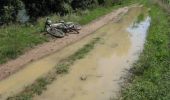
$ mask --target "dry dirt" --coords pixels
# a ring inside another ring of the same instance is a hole
[[[4,64],[0,65],[0,80],[1,80],[13,74],[24,67],[24,65],[28,64],[28,63],[39,59],[43,57],[53,53],[81,39],[89,35],[106,24],[111,21],[118,21],[119,18],[118,17],[127,12],[129,8],[127,7],[123,7],[125,8],[122,8],[115,10],[112,12],[100,18],[95,20],[88,24],[82,27],[82,31],[81,29],[80,34],[70,34],[70,35],[60,39],[50,40],[50,41],[37,46],[30,50],[26,52],[22,55],[16,59],[14,60],[12,60]]]

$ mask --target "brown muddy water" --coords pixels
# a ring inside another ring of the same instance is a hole
[[[143,11],[143,7],[135,7],[130,10],[123,18],[123,19],[116,23],[111,22],[95,32],[95,33],[85,38],[80,41],[69,46],[55,53],[37,61],[27,65],[24,69],[4,80],[0,82],[0,100],[5,100],[9,96],[13,95],[21,91],[26,86],[30,84],[40,77],[46,74],[55,67],[55,66],[60,60],[65,58],[72,54],[82,47],[95,37],[101,37],[101,40],[91,52],[84,58],[75,62],[75,64],[71,68],[69,73],[60,77],[50,85],[48,86],[46,91],[40,96],[35,97],[34,100],[110,100],[114,97],[115,99],[118,95],[120,88],[120,83],[122,82],[121,77],[125,74],[125,70],[130,68],[132,64],[136,61],[140,53],[143,49],[148,29],[150,25],[150,21],[151,21],[150,17],[146,17],[146,19],[138,24],[137,26],[133,27],[133,24],[139,14]]]

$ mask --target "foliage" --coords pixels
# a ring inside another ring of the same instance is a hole
[[[121,0],[98,0],[98,4],[100,5],[104,5],[108,6],[111,5],[116,4],[116,5],[121,3],[123,1]]]
[[[94,0],[72,0],[71,5],[74,10],[79,9],[87,9],[96,5],[96,1]]]
[[[0,3],[0,22],[1,24],[6,23],[13,22],[11,21],[16,21],[18,12],[21,8],[23,3],[28,15],[30,16],[31,20],[31,21],[35,21],[40,17],[46,16],[52,14],[56,14],[65,15],[69,13],[74,12],[74,10],[83,9],[87,9],[98,6],[98,4],[101,5],[111,5],[115,3],[120,3],[121,0],[1,0]]]
[[[144,13],[140,13],[140,15],[138,15],[136,22],[137,23],[138,23],[142,22],[145,18],[145,14]]]
[[[18,11],[21,7],[21,1],[19,0],[1,0],[0,3],[0,24],[12,22],[10,21],[16,21],[17,16],[18,12]]]
[[[23,0],[24,3],[27,11],[31,18],[33,19],[33,18],[35,19],[41,16],[45,16],[53,13],[58,13],[63,14],[67,13],[70,9],[69,2],[71,1],[67,0]]]
[[[26,49],[26,48],[35,46],[36,45],[40,43],[41,43],[46,40],[45,37],[39,34],[35,34],[35,32],[37,32],[41,30],[41,28],[34,26],[34,27],[27,25],[29,26],[25,25],[12,25],[9,27],[4,27],[0,29],[0,59],[1,57],[0,62],[0,64],[5,62],[11,59],[15,59],[18,55],[22,54]]]

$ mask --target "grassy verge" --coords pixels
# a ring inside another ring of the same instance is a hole
[[[7,100],[32,100],[32,98],[36,95],[40,95],[45,89],[46,91],[47,85],[48,85],[52,83],[58,75],[68,73],[69,69],[69,68],[73,63],[74,65],[74,62],[85,57],[85,55],[87,55],[95,46],[100,40],[100,38],[96,38],[92,40],[92,41],[85,45],[80,49],[72,55],[65,59],[61,61],[60,62],[55,68],[55,70],[54,70],[47,75],[47,76],[40,78],[34,83],[31,85],[26,87],[24,91],[13,97],[8,98]]]
[[[149,7],[151,8],[150,15],[152,19],[151,27],[150,28],[148,34],[147,41],[145,44],[145,48],[143,52],[140,57],[139,61],[135,63],[133,68],[131,69],[132,75],[133,76],[129,79],[130,83],[122,90],[122,100],[170,100],[170,16],[165,11],[161,9],[158,5],[150,4]]]
[[[17,24],[15,25],[13,24],[8,26],[0,27],[0,64],[4,63],[11,59],[14,59],[19,55],[23,54],[26,50],[44,42],[48,41],[48,38],[40,34],[43,30],[44,26],[45,18],[39,18],[38,22],[36,24],[32,25],[32,24],[21,25]],[[49,16],[54,22],[60,19],[63,19],[67,21],[72,21],[80,23],[82,25],[86,24],[97,18],[110,12],[114,9],[124,5],[119,5],[121,6],[103,7],[98,7],[94,9],[82,11],[78,11],[77,13],[68,14],[68,15],[62,17],[57,15],[51,15]]]
[[[143,21],[144,21],[147,16],[142,12],[137,16],[137,19],[136,20],[133,24],[134,29],[136,27],[138,27],[138,24]]]
[[[168,12],[170,13],[170,0],[155,0],[155,1],[159,6],[163,8]]]
[[[28,47],[30,48],[47,40],[44,36],[37,34],[33,34],[38,31],[40,27],[36,26],[32,26],[18,25],[12,25],[8,27],[1,27],[0,30],[0,64],[4,63],[10,59],[14,59],[15,58],[19,55],[23,53],[24,50]]]
[[[145,18],[145,17],[144,13],[140,13],[142,14],[138,15],[136,23],[138,23],[142,22]]]

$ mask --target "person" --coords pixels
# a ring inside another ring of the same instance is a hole
[[[51,26],[52,22],[49,17],[48,19],[47,17],[45,24],[44,30],[46,30],[47,26]]]

